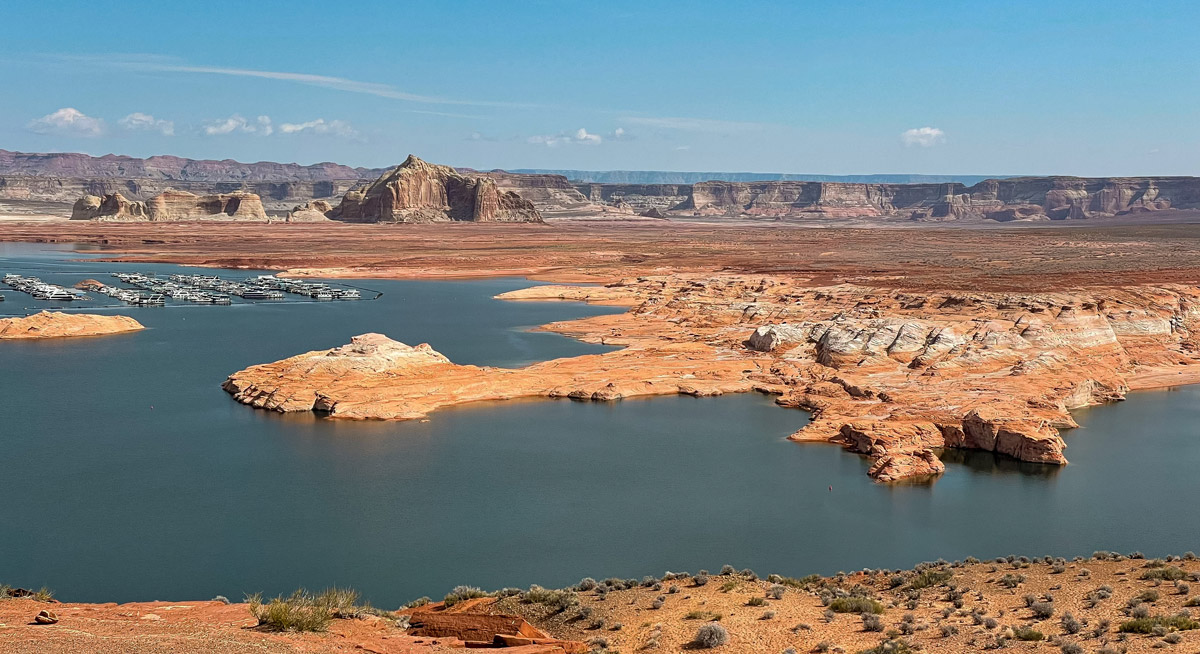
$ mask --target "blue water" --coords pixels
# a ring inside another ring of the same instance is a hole
[[[947,453],[948,472],[932,485],[877,485],[866,478],[867,461],[831,445],[793,444],[784,439],[808,418],[755,393],[714,398],[668,397],[601,403],[549,400],[485,403],[438,411],[426,422],[349,422],[252,410],[232,401],[219,387],[226,375],[245,366],[344,343],[354,334],[376,330],[408,343],[427,342],[459,363],[510,365],[606,350],[525,327],[614,310],[571,303],[509,303],[491,296],[532,282],[503,279],[465,282],[355,281],[385,294],[376,302],[124,309],[150,328],[142,332],[94,339],[0,343],[0,484],[0,582],[25,586],[49,585],[62,598],[79,601],[175,600],[341,584],[355,587],[378,606],[392,606],[420,595],[438,596],[460,582],[483,586],[565,585],[585,576],[632,576],[733,565],[793,575],[871,567],[899,567],[940,557],[1054,554],[1068,556],[1106,549],[1162,554],[1200,549],[1195,497],[1200,496],[1200,389],[1131,394],[1130,401],[1078,413],[1083,429],[1067,432],[1069,467],[1031,465],[983,453]],[[176,267],[65,261],[75,255],[43,246],[0,244],[0,272],[22,272],[67,285],[109,270],[177,271]],[[37,304],[24,295],[10,292],[0,311]]]

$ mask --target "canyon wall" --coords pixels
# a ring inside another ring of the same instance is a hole
[[[631,206],[639,210],[655,208],[684,216],[828,217],[832,218],[865,217],[907,218],[924,221],[957,220],[1051,220],[1076,219],[1173,209],[1200,209],[1200,177],[1128,178],[1024,177],[986,180],[969,187],[958,183],[918,184],[878,184],[789,181],[742,182],[709,181],[685,185],[577,184],[577,188],[593,202],[616,206]]]
[[[86,195],[75,202],[72,209],[71,219],[116,222],[211,220],[248,220],[267,221],[267,216],[259,197],[253,194],[240,192],[228,194],[196,195],[185,191],[169,190],[144,201],[132,201],[117,192],[102,197]]]
[[[541,222],[542,218],[534,204],[514,192],[500,189],[495,179],[485,175],[465,175],[449,167],[428,163],[410,154],[403,164],[385,173],[368,186],[347,192],[339,205],[328,214],[329,218],[351,222],[392,222],[415,223],[458,221],[481,222]]]

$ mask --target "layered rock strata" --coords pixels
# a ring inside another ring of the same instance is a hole
[[[652,207],[684,215],[705,216],[813,217],[824,218],[903,218],[924,221],[976,220],[1023,221],[1079,219],[1175,209],[1200,209],[1200,177],[1129,178],[1023,177],[985,180],[968,187],[959,183],[890,184],[801,181],[773,181],[751,182],[708,181],[687,185],[580,184],[576,187],[594,202],[611,206],[628,205],[643,211]]]
[[[224,387],[241,402],[276,411],[323,411],[334,417],[400,419],[420,417],[439,407],[473,401],[536,396],[604,400],[641,395],[684,393],[702,396],[755,390],[777,394],[779,404],[812,411],[812,420],[793,440],[834,442],[873,459],[870,474],[881,482],[937,474],[944,470],[936,452],[947,447],[988,450],[1030,462],[1066,464],[1060,429],[1076,426],[1071,409],[1119,399],[1131,388],[1200,381],[1196,336],[1200,323],[1200,291],[1187,286],[1153,286],[1034,294],[966,293],[916,294],[846,285],[815,287],[798,278],[722,274],[641,277],[602,287],[541,286],[505,294],[506,299],[566,299],[631,306],[630,312],[548,325],[547,329],[594,342],[625,346],[616,352],[550,361],[515,370],[455,365],[425,345],[412,348],[377,335],[358,336],[350,345],[252,367],[231,375]]]
[[[39,339],[106,335],[140,330],[144,328],[139,322],[131,317],[43,311],[29,316],[0,319],[0,339]]]
[[[71,220],[92,220],[114,222],[134,222],[149,221],[156,222],[202,220],[236,220],[265,221],[268,217],[258,195],[241,192],[200,196],[185,191],[169,190],[144,201],[131,201],[118,192],[102,197],[87,195],[74,202]]]
[[[367,187],[347,192],[338,206],[329,214],[330,218],[351,222],[386,222],[419,223],[457,221],[484,222],[542,222],[541,216],[532,203],[513,192],[500,190],[495,180],[487,176],[459,174],[454,168],[427,163],[411,154],[402,165],[388,171]]]

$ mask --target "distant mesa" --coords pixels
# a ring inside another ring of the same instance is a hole
[[[477,222],[543,222],[541,215],[533,203],[512,191],[502,189],[494,178],[486,174],[463,174],[450,167],[428,163],[411,154],[403,164],[387,171],[368,186],[348,190],[337,207],[324,200],[312,200],[293,207],[286,217],[286,222],[319,222],[330,220],[365,223],[427,223],[456,221]],[[207,220],[268,220],[259,195],[242,191],[200,196],[185,191],[169,190],[143,201],[131,201],[118,192],[102,196],[86,195],[75,202],[71,219],[122,222]]]
[[[74,203],[71,220],[91,220],[113,222],[157,222],[203,220],[226,220],[267,221],[267,215],[258,194],[242,192],[198,196],[186,191],[168,190],[145,201],[130,201],[118,192],[102,196],[86,195]]]

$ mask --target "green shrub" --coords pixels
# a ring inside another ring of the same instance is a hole
[[[1022,627],[1014,631],[1014,635],[1018,640],[1027,641],[1040,641],[1044,639],[1044,633],[1030,627]]]
[[[1015,588],[1025,581],[1026,579],[1025,575],[1009,573],[999,579],[998,583],[1003,586],[1010,589]]]
[[[1139,578],[1145,580],[1178,581],[1187,578],[1187,573],[1175,566],[1148,569]]]
[[[1169,630],[1190,630],[1200,628],[1200,622],[1185,615],[1181,614],[1173,616],[1157,616],[1138,618],[1122,622],[1119,627],[1119,631],[1125,633],[1136,633],[1147,634],[1154,633],[1156,627],[1162,627]]]
[[[331,607],[318,601],[316,597],[301,588],[288,597],[278,596],[264,603],[261,594],[256,594],[246,598],[251,613],[258,621],[259,626],[272,631],[286,631],[317,632],[326,630],[329,622],[334,618]]]
[[[766,604],[766,600],[762,597],[753,597],[747,602],[747,606],[758,607],[762,606]]]
[[[925,570],[918,575],[909,583],[908,588],[916,590],[943,585],[952,579],[954,573],[949,570]]]
[[[829,603],[829,609],[837,613],[867,613],[882,614],[884,611],[884,606],[879,602],[868,597],[856,596],[836,597]]]
[[[722,618],[721,614],[709,611],[692,611],[685,615],[683,619],[693,620],[718,621]]]
[[[901,639],[889,639],[882,642],[875,647],[860,651],[859,654],[910,654],[917,651],[907,642]],[[820,651],[829,651],[827,650],[817,650]]]

